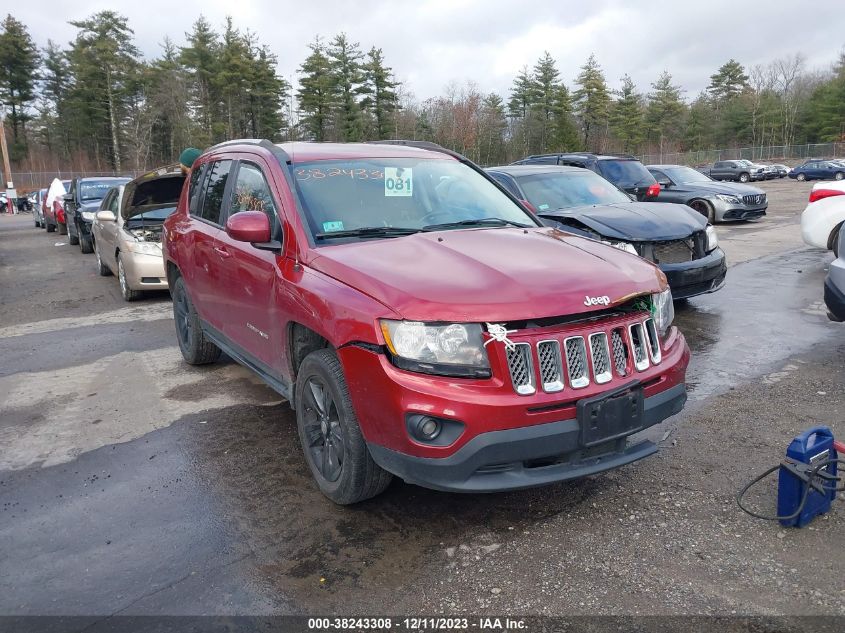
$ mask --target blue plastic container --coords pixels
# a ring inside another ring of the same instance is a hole
[[[813,465],[837,457],[833,434],[829,427],[820,426],[809,429],[792,440],[786,452],[787,458],[806,464]],[[815,517],[828,511],[836,494],[834,489],[836,482],[826,481],[817,478],[816,482],[823,483],[827,491],[823,494],[813,489],[809,491],[805,505],[799,515],[792,519],[780,521],[783,526],[803,527]],[[796,512],[808,485],[781,467],[778,484],[778,516],[787,516]],[[834,476],[837,470],[835,462],[826,466],[824,471]]]

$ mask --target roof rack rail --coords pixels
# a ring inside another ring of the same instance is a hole
[[[235,145],[253,145],[261,147],[268,150],[285,162],[290,162],[290,156],[280,147],[267,139],[246,138],[242,139],[233,139],[221,142],[206,149],[203,153],[214,150],[216,150]]]

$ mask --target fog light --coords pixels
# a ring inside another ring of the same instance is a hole
[[[440,428],[440,424],[435,420],[431,418],[422,418],[422,419],[418,427],[421,435],[428,440],[434,439],[439,434]]]

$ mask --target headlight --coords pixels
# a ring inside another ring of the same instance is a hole
[[[668,287],[665,291],[658,293],[652,295],[652,315],[655,321],[657,328],[661,335],[665,334],[674,319],[674,309],[671,291]]]
[[[82,218],[87,221],[94,221],[96,212],[90,211],[82,211],[81,214]]]
[[[630,243],[622,241],[617,242],[603,241],[600,243],[602,243],[635,255],[639,255],[635,247]]]
[[[161,256],[162,253],[160,244],[153,242],[134,241],[136,242],[128,242],[127,247],[130,252],[138,254],[153,255]]]
[[[491,376],[488,358],[483,343],[482,329],[480,324],[430,324],[413,321],[381,320],[381,329],[395,365],[403,369],[424,373],[454,376],[485,378]]]
[[[718,245],[718,238],[715,229],[712,225],[707,225],[706,230],[707,243],[706,250],[709,252],[716,248]]]
[[[716,198],[722,201],[726,202],[730,204],[742,204],[742,200],[736,196],[724,194],[716,194]]]

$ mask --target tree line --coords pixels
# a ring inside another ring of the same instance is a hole
[[[379,47],[364,49],[342,32],[327,40],[315,37],[298,69],[295,87],[278,74],[278,59],[254,32],[239,29],[230,17],[217,29],[201,15],[179,45],[165,36],[158,58],[143,59],[127,19],[115,11],[102,11],[70,24],[76,28],[75,38],[65,46],[52,41],[39,48],[25,25],[9,14],[0,24],[0,98],[4,104],[11,157],[17,171],[55,169],[57,165],[100,171],[142,169],[174,161],[184,146],[203,147],[238,136],[273,140],[354,141],[399,138],[434,141],[484,164],[502,163],[533,153],[585,150],[604,152],[648,153],[845,140],[845,53],[826,71],[809,71],[800,53],[748,68],[731,58],[715,71],[704,92],[690,99],[666,70],[643,90],[626,74],[613,89],[596,57],[591,54],[569,85],[561,76],[555,59],[547,52],[518,72],[507,95],[481,92],[473,82],[446,85],[441,96],[420,101],[397,78]]]

